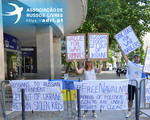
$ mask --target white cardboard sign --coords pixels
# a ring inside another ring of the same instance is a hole
[[[119,110],[128,109],[127,101],[128,101],[127,89],[128,87],[128,80],[126,79],[122,80],[86,80],[82,82],[74,82],[75,88],[76,89],[80,89],[80,96],[81,110],[101,110],[99,109],[106,110]]]
[[[150,103],[150,79],[147,79],[145,83],[146,84],[145,91],[145,99],[146,97],[145,101],[146,103]]]
[[[85,38],[85,34],[68,34],[70,35],[66,35],[66,61],[67,61],[69,62],[74,60],[79,61],[84,61],[86,58],[85,53],[86,47]]]
[[[107,33],[88,33],[88,46],[89,56],[89,60],[97,60],[101,59],[102,60],[106,60],[107,62],[108,58],[109,40],[109,34]]]
[[[117,34],[115,36],[116,41],[118,42],[119,46],[121,46],[122,50],[124,53],[126,55],[130,53],[140,47],[141,47],[141,44],[136,35],[131,27],[132,26],[129,26]]]
[[[13,111],[22,111],[21,98],[21,89],[24,89],[25,91],[25,110],[28,111],[63,111],[64,109],[63,101],[62,88],[62,81],[57,81],[39,80],[12,80],[14,81],[10,81],[10,84],[12,89],[13,101],[13,105],[12,107]]]

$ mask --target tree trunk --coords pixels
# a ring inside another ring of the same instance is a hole
[[[69,73],[71,66],[72,62],[69,62],[69,63],[66,69],[65,73]]]

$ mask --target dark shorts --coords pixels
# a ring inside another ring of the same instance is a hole
[[[134,100],[134,95],[136,91],[136,86],[128,85],[128,99],[129,101]]]

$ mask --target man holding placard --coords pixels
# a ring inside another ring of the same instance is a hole
[[[123,57],[128,67],[127,73],[126,76],[129,80],[139,80],[137,81],[141,80],[141,79],[146,77],[146,74],[142,72],[143,68],[143,65],[140,64],[140,56],[137,54],[136,53],[133,57],[133,61],[135,62],[132,62],[129,60],[128,59],[123,52],[121,48],[122,47],[120,47],[122,54]],[[128,110],[128,115],[127,113],[126,118],[129,118],[131,115],[131,108],[133,104],[134,96],[134,94],[137,90],[136,86],[136,82],[134,81],[129,81],[128,90],[128,101],[129,99],[128,104],[129,109]]]
[[[143,65],[140,64],[140,56],[137,54],[136,53],[133,57],[133,61],[135,62],[132,62],[129,60],[128,59],[125,55],[127,55],[132,52],[136,50],[138,48],[142,46],[136,35],[133,30],[131,26],[129,26],[127,27],[118,33],[114,36],[119,45],[120,50],[121,48],[122,55],[128,67],[128,68],[126,76],[130,81],[129,82],[128,91],[128,97],[129,101],[128,104],[129,110],[128,108],[129,113],[126,116],[126,118],[130,117],[131,113],[131,109],[130,108],[132,107],[134,98],[134,94],[137,90],[136,85],[136,81],[131,81],[132,80],[137,80],[139,82],[141,79],[146,77],[146,75],[147,74],[143,73]]]

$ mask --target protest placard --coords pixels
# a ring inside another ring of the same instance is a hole
[[[80,96],[81,110],[101,110],[99,109],[106,110],[119,110],[128,109],[127,101],[128,97],[127,95],[128,81],[129,80],[126,79],[122,80],[86,80],[82,82],[76,82],[74,83],[75,87],[75,89],[80,89]]]
[[[93,61],[99,60],[100,59],[104,61],[107,61],[108,60],[108,56],[109,42],[109,34],[107,33],[88,33],[88,60]]]
[[[150,47],[147,47],[145,59],[143,68],[143,72],[148,73],[150,73]]]
[[[145,83],[145,101],[146,103],[150,103],[150,79],[147,79]]]
[[[126,55],[130,53],[140,47],[141,47],[141,44],[133,30],[131,26],[129,26],[127,27],[117,34],[116,33],[115,38],[124,53]]]
[[[74,61],[72,60],[81,61],[85,61],[86,57],[86,44],[85,40],[86,38],[85,34],[68,34],[70,35],[66,35],[65,39],[66,37],[66,61],[69,62]]]
[[[21,100],[21,89],[24,89],[25,91],[25,110],[28,111],[63,111],[64,109],[63,101],[62,88],[62,83],[61,81],[57,81],[39,80],[12,80],[14,81],[10,81],[10,84],[12,89],[13,101],[13,105],[12,107],[13,111],[22,111]]]

